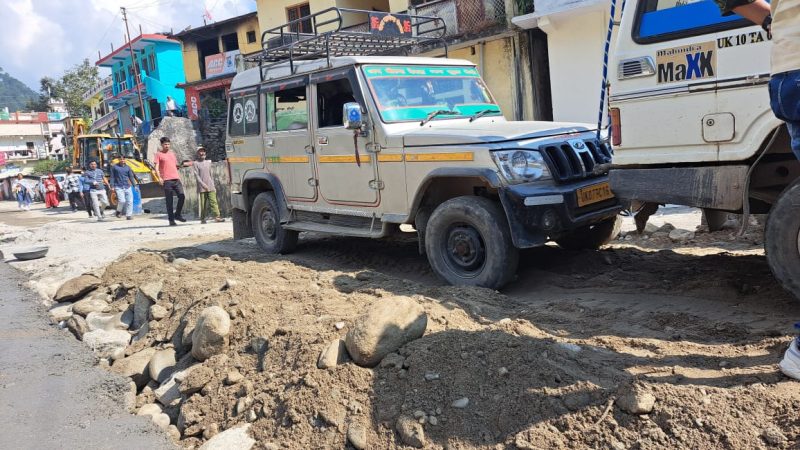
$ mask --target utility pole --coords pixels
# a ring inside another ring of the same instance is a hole
[[[128,48],[131,56],[134,72],[134,81],[141,108],[141,112],[143,116],[142,119],[144,121],[146,117],[145,107],[139,85],[141,81],[140,73],[138,67],[135,54],[132,47],[126,11],[126,7],[121,7],[121,11],[124,23],[125,21]]]

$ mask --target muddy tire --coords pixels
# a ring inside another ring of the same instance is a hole
[[[800,179],[785,189],[773,206],[768,216],[765,234],[765,250],[768,263],[772,272],[781,285],[796,298],[800,300]]]
[[[518,251],[513,245],[507,220],[504,212],[498,203],[482,197],[465,196],[448,200],[437,207],[430,216],[425,230],[425,247],[430,265],[439,276],[450,284],[458,286],[477,286],[495,289],[499,289],[513,279],[516,274],[519,256]]]
[[[579,228],[556,240],[556,242],[560,247],[570,250],[592,250],[596,249],[618,237],[621,229],[622,219],[619,215],[595,224],[590,225]]]
[[[265,192],[260,194],[255,198],[251,214],[251,222],[253,233],[260,248],[268,254],[283,254],[290,253],[295,249],[298,238],[298,231],[287,230],[282,227],[280,221],[280,214],[277,201],[273,193],[269,192]]]

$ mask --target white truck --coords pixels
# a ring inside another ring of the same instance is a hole
[[[713,229],[721,212],[768,214],[765,241],[767,259],[775,276],[788,291],[800,299],[800,186],[797,182],[800,165],[791,151],[787,129],[772,113],[767,85],[770,78],[770,38],[764,30],[736,15],[723,17],[713,0],[636,0],[627,2],[623,12],[612,64],[610,108],[612,140],[615,150],[610,178],[613,191],[620,197],[655,203],[672,203],[703,208]]]

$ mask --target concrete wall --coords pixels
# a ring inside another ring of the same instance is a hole
[[[220,212],[223,217],[230,217],[231,203],[231,195],[227,167],[227,162],[222,162],[212,163],[212,173],[215,183]],[[194,176],[190,168],[182,168],[180,171],[182,181],[186,197],[186,202],[184,208],[185,214],[189,217],[199,218],[199,196],[197,192],[197,184]]]

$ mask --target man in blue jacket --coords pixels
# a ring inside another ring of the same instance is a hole
[[[126,164],[124,155],[115,155],[117,163],[110,166],[110,172],[111,186],[115,191],[117,199],[117,206],[116,217],[120,218],[123,210],[127,220],[132,220],[133,204],[133,187],[137,182],[136,178],[131,168]]]

